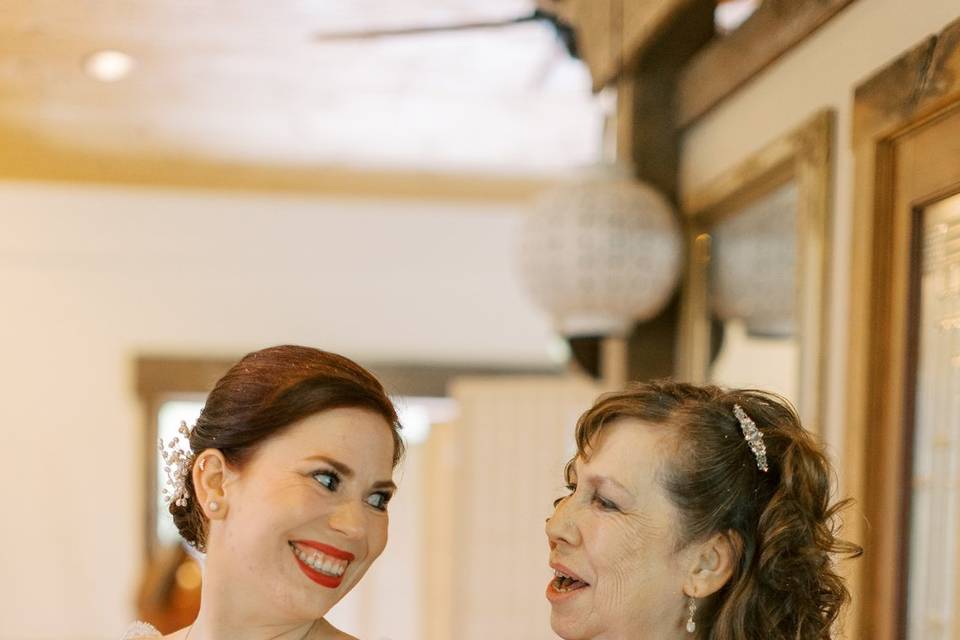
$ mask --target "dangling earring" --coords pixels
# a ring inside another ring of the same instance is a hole
[[[696,630],[696,623],[694,619],[697,608],[696,600],[691,596],[688,603],[688,619],[686,625],[686,630],[689,634],[693,634]]]

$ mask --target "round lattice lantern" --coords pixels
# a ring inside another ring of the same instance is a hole
[[[635,322],[651,318],[664,308],[676,287],[682,270],[683,241],[676,215],[666,199],[652,188],[622,174],[609,172],[605,175],[594,175],[552,188],[538,198],[522,232],[519,261],[521,278],[533,299],[554,318],[560,332],[567,337],[625,335]]]

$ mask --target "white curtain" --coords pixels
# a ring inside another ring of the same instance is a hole
[[[958,546],[960,542],[960,195],[930,206],[924,213],[923,245],[919,324],[919,349],[915,422],[909,584],[909,639],[914,640],[944,640],[960,638],[958,575]]]
[[[576,418],[592,404],[600,389],[587,379],[572,377],[509,377],[462,379],[453,384],[450,395],[459,403],[459,419],[431,436],[432,460],[424,479],[428,486],[426,584],[424,616],[427,640],[554,640],[549,624],[549,607],[544,594],[550,575],[544,524],[564,486],[562,467],[574,451],[573,434]]]

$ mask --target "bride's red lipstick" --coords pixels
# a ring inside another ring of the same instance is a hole
[[[329,545],[314,541],[306,540],[293,540],[297,544],[315,549],[329,556],[350,562],[354,560],[355,558],[354,554]]]
[[[304,575],[316,583],[322,586],[333,589],[338,588],[343,580],[345,573],[339,576],[332,576],[316,570],[307,564],[297,556],[294,544],[291,544],[292,552],[299,568]],[[354,554],[325,544],[313,541],[296,540],[291,542],[299,546],[312,548],[326,555],[343,561],[350,562],[355,558]]]
[[[298,558],[293,554],[299,568],[309,579],[322,586],[333,589],[339,587],[343,580],[343,576],[331,576],[318,572]]]

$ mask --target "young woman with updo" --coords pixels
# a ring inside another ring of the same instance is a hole
[[[580,419],[576,428],[577,453],[565,471],[570,494],[558,500],[546,527],[554,576],[547,588],[553,630],[564,640],[634,639],[681,640],[826,640],[849,594],[836,568],[839,557],[860,555],[860,548],[837,537],[836,515],[845,504],[831,502],[832,469],[815,439],[803,428],[794,409],[783,399],[769,393],[667,382],[631,385],[626,390],[602,396]]]
[[[391,476],[404,451],[396,411],[380,383],[362,367],[342,356],[306,347],[280,345],[249,354],[232,367],[213,389],[193,430],[184,428],[186,443],[181,451],[172,440],[164,458],[172,466],[173,492],[170,511],[183,538],[205,554],[200,611],[193,624],[164,637],[179,640],[342,640],[352,638],[323,619],[330,609],[355,586],[386,546],[388,521],[387,506],[396,488]],[[124,639],[157,638],[161,635],[146,623],[137,623],[126,632]]]

